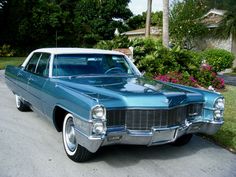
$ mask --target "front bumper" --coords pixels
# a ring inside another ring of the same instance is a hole
[[[211,135],[218,131],[221,126],[224,122],[222,121],[214,122],[216,121],[207,121],[187,122],[186,120],[185,125],[166,128],[157,128],[153,127],[150,131],[142,131],[128,130],[124,127],[120,127],[108,128],[106,135],[100,137],[88,136],[80,131],[79,129],[76,129],[76,134],[77,142],[82,146],[86,148],[91,152],[95,152],[102,146],[117,144],[121,144],[144,145],[150,146],[155,145],[165,144],[173,142],[179,137],[185,134],[198,133],[202,133]]]

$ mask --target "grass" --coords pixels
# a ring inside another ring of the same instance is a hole
[[[222,93],[224,95],[226,103],[225,104],[225,112],[224,117],[225,121],[223,126],[221,128],[215,135],[209,137],[211,138],[217,143],[225,147],[231,151],[232,152],[236,152],[236,87],[234,86],[228,86],[226,87],[227,91]]]
[[[22,64],[26,57],[0,57],[0,69],[6,69],[4,68],[8,65],[12,65],[17,66],[21,64]]]
[[[236,76],[236,72],[231,72],[233,73],[226,73],[223,75],[232,76]]]

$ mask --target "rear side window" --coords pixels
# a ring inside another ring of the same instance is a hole
[[[47,77],[49,73],[49,68],[50,54],[46,53],[43,53],[41,56],[39,61],[37,65],[36,71],[35,73],[41,76]]]
[[[32,57],[31,56],[30,60],[26,66],[26,71],[33,73],[34,73],[39,59],[41,55],[41,53],[34,53]]]

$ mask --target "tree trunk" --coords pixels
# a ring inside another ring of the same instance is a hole
[[[162,30],[163,36],[163,45],[166,47],[170,46],[169,45],[169,0],[163,0],[163,32]]]
[[[147,7],[146,22],[145,33],[145,37],[149,37],[150,35],[150,30],[151,16],[152,2],[152,0],[148,0],[147,3]]]

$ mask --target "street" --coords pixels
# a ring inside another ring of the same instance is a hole
[[[82,163],[76,163],[70,160],[66,155],[63,148],[61,134],[57,132],[55,128],[45,119],[40,117],[34,112],[20,112],[16,109],[15,102],[15,98],[5,84],[3,72],[1,69],[0,74],[0,91],[1,99],[0,106],[0,177],[78,177],[82,176],[87,177],[152,177],[174,177],[236,177],[236,155],[231,153],[223,148],[198,136],[194,136],[191,142],[185,146],[181,147],[176,147],[168,145],[150,147],[142,146],[116,146],[104,147],[99,150],[90,161]]]

